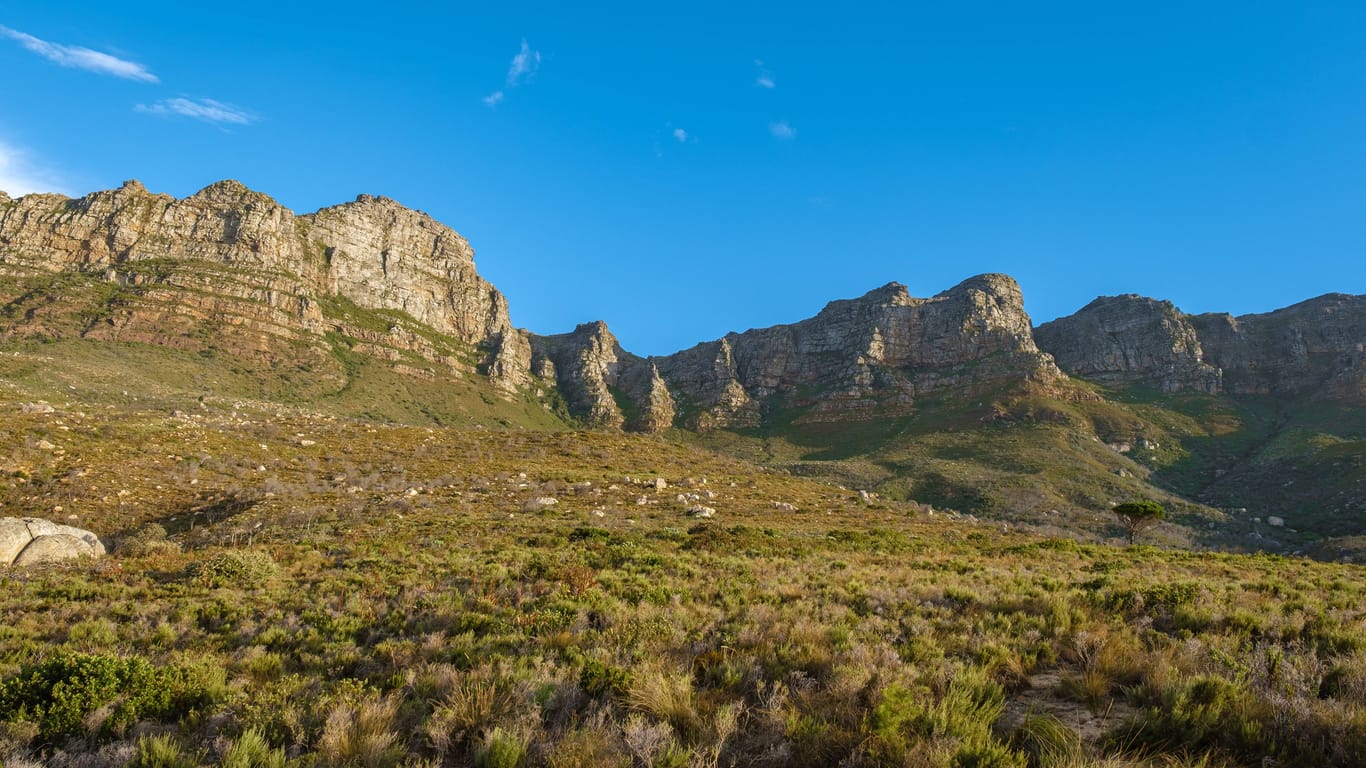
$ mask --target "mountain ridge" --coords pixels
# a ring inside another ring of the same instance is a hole
[[[301,215],[234,181],[219,181],[182,200],[130,183],[75,199],[50,194],[0,199],[0,343],[141,344],[184,352],[186,388],[212,395],[224,360],[267,399],[336,404],[344,413],[374,418],[548,428],[575,426],[667,434],[701,440],[789,469],[900,496],[1059,529],[1103,531],[1107,506],[1134,496],[1155,496],[1177,506],[1194,542],[1205,523],[1230,528],[1214,508],[1257,506],[1285,516],[1306,503],[1336,536],[1366,529],[1347,520],[1366,504],[1366,474],[1324,483],[1323,467],[1360,467],[1366,323],[1366,296],[1331,294],[1258,315],[1186,314],[1169,302],[1129,294],[1096,299],[1072,315],[1034,326],[1016,280],[1001,274],[974,275],[928,298],[914,298],[902,283],[889,282],[854,298],[832,300],[811,318],[725,335],[667,355],[639,356],[625,350],[605,323],[592,320],[562,334],[537,334],[512,326],[507,299],[476,271],[473,248],[455,230],[383,196],[363,196]],[[1269,488],[1271,466],[1288,477],[1314,477],[1321,494]],[[1239,540],[1244,548],[1270,547],[1261,540]]]

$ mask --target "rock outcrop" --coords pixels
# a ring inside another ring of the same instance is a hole
[[[399,363],[405,356],[428,361],[446,370],[471,372],[482,366],[507,389],[526,379],[525,341],[512,327],[505,298],[477,274],[470,245],[452,229],[384,197],[361,196],[353,202],[301,216],[234,181],[218,182],[183,200],[149,192],[135,180],[116,190],[97,192],[75,200],[56,195],[30,195],[0,204],[0,274],[21,277],[66,274],[97,278],[108,286],[100,306],[66,307],[48,297],[12,313],[25,319],[5,330],[6,334],[64,336],[144,342],[199,351],[226,343],[237,354],[271,357],[285,341],[289,355],[312,354],[311,366],[337,365],[327,354],[324,334],[336,330],[358,349]],[[0,291],[0,305],[30,300],[30,283]]]
[[[0,565],[10,565],[20,567],[51,563],[83,557],[96,557],[106,554],[105,547],[98,537],[89,531],[36,518],[20,518],[6,517],[0,519]]]
[[[1271,312],[1234,317],[1226,314],[1203,314],[1190,318],[1200,336],[1208,362],[1222,369],[1226,391],[1236,394],[1322,394],[1366,402],[1366,295],[1328,294]]]
[[[591,426],[621,428],[633,431],[659,431],[672,425],[675,413],[674,403],[654,363],[624,351],[604,322],[580,324],[572,333],[531,337],[532,369],[541,378],[555,384],[573,415]]]
[[[1127,294],[1119,296],[1098,298],[1073,315],[1040,325],[1033,334],[1039,347],[1052,355],[1060,368],[1070,374],[1109,385],[1144,383],[1154,386],[1165,392],[1198,391],[1214,394],[1221,390],[1221,371],[1205,361],[1199,337],[1189,318],[1170,302]]]
[[[1020,290],[1014,280],[1004,275],[981,275],[928,299],[912,298],[903,284],[891,283],[856,299],[831,302],[815,317],[798,323],[736,333],[654,361],[681,406],[687,426],[698,429],[756,427],[777,410],[797,409],[798,421],[861,420],[912,412],[919,397],[933,393],[968,394],[1003,382],[1051,384],[1062,377],[1050,358],[1036,348]]]
[[[1034,333],[1040,348],[1052,354],[1064,372],[1108,385],[1143,384],[1169,392],[1198,391],[1207,393],[1301,395],[1321,394],[1340,399],[1366,402],[1366,296],[1330,294],[1268,313],[1235,317],[1227,314],[1186,315],[1169,303],[1132,295],[1099,298],[1075,314],[1040,326]]]

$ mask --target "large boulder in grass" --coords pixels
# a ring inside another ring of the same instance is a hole
[[[0,565],[24,566],[58,562],[85,556],[95,557],[105,554],[106,550],[99,537],[89,531],[36,518],[18,518],[6,517],[0,519]]]

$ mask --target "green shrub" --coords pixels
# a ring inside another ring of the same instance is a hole
[[[265,585],[279,573],[279,567],[269,553],[258,550],[228,550],[203,560],[198,560],[190,564],[185,572],[188,577],[212,587],[256,588]]]
[[[579,682],[580,686],[589,697],[600,698],[610,697],[622,699],[628,695],[632,682],[632,676],[628,671],[607,665],[595,660],[586,660],[580,673]]]
[[[171,720],[220,698],[223,691],[222,685],[210,686],[195,670],[159,669],[142,658],[69,653],[50,658],[40,664],[26,668],[0,685],[0,719],[33,721],[38,724],[40,737],[46,742],[54,743],[63,738],[84,735],[89,730],[102,737],[121,734],[132,724],[144,719]],[[86,721],[98,711],[102,719],[97,723]]]

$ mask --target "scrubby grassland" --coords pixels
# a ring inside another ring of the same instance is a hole
[[[494,431],[384,425],[262,406],[210,404],[181,413],[117,399],[33,404],[30,390],[0,387],[0,502],[6,515],[39,515],[91,528],[116,542],[111,557],[40,570],[0,572],[0,758],[6,768],[44,764],[75,766],[688,766],[738,765],[1113,766],[1350,765],[1366,753],[1366,572],[1357,567],[1299,560],[1090,545],[1016,535],[893,501],[864,505],[855,493],[662,440],[603,433]],[[694,504],[715,508],[712,520],[687,516]]]

